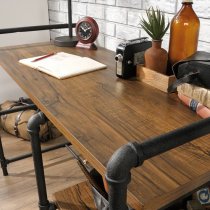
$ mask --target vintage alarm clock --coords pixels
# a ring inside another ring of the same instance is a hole
[[[94,42],[97,38],[99,33],[99,28],[97,23],[92,17],[86,16],[88,17],[84,17],[77,22],[76,27],[76,35],[79,41],[77,45],[77,47],[82,47],[90,49],[97,49],[96,44],[95,46]]]

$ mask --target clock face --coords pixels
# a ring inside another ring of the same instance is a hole
[[[79,26],[78,31],[79,29],[78,33],[81,39],[82,38],[83,40],[87,40],[91,37],[92,33],[92,28],[90,24],[90,23],[83,21],[85,22],[82,22]]]
[[[93,43],[96,39],[99,33],[99,30],[97,22],[91,17],[88,17],[88,16],[79,20],[77,24],[76,25],[76,34],[78,39],[81,43],[86,44]]]

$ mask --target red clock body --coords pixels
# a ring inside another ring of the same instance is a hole
[[[88,17],[84,17],[77,22],[76,27],[76,34],[79,41],[80,42],[84,44],[87,44],[92,43],[97,39],[99,32],[99,28],[97,23],[92,17],[86,16]]]

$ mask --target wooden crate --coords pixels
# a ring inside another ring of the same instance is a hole
[[[143,65],[137,65],[137,78],[141,81],[154,87],[162,91],[167,93],[167,90],[170,85],[175,81],[175,77],[174,75],[170,76],[164,75],[162,74],[147,68],[142,66]]]

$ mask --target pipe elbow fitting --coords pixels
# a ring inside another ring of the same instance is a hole
[[[28,132],[33,132],[37,130],[39,130],[41,124],[44,124],[46,121],[46,116],[41,112],[39,112],[37,113],[30,117],[30,118],[28,122],[27,127]]]
[[[107,165],[107,169],[106,176],[107,181],[113,183],[122,183],[129,182],[130,180],[130,170],[134,167],[136,167],[142,164],[143,162],[143,154],[141,150],[137,149],[137,147],[138,143],[134,142],[135,143],[129,143],[119,148],[112,156]]]

